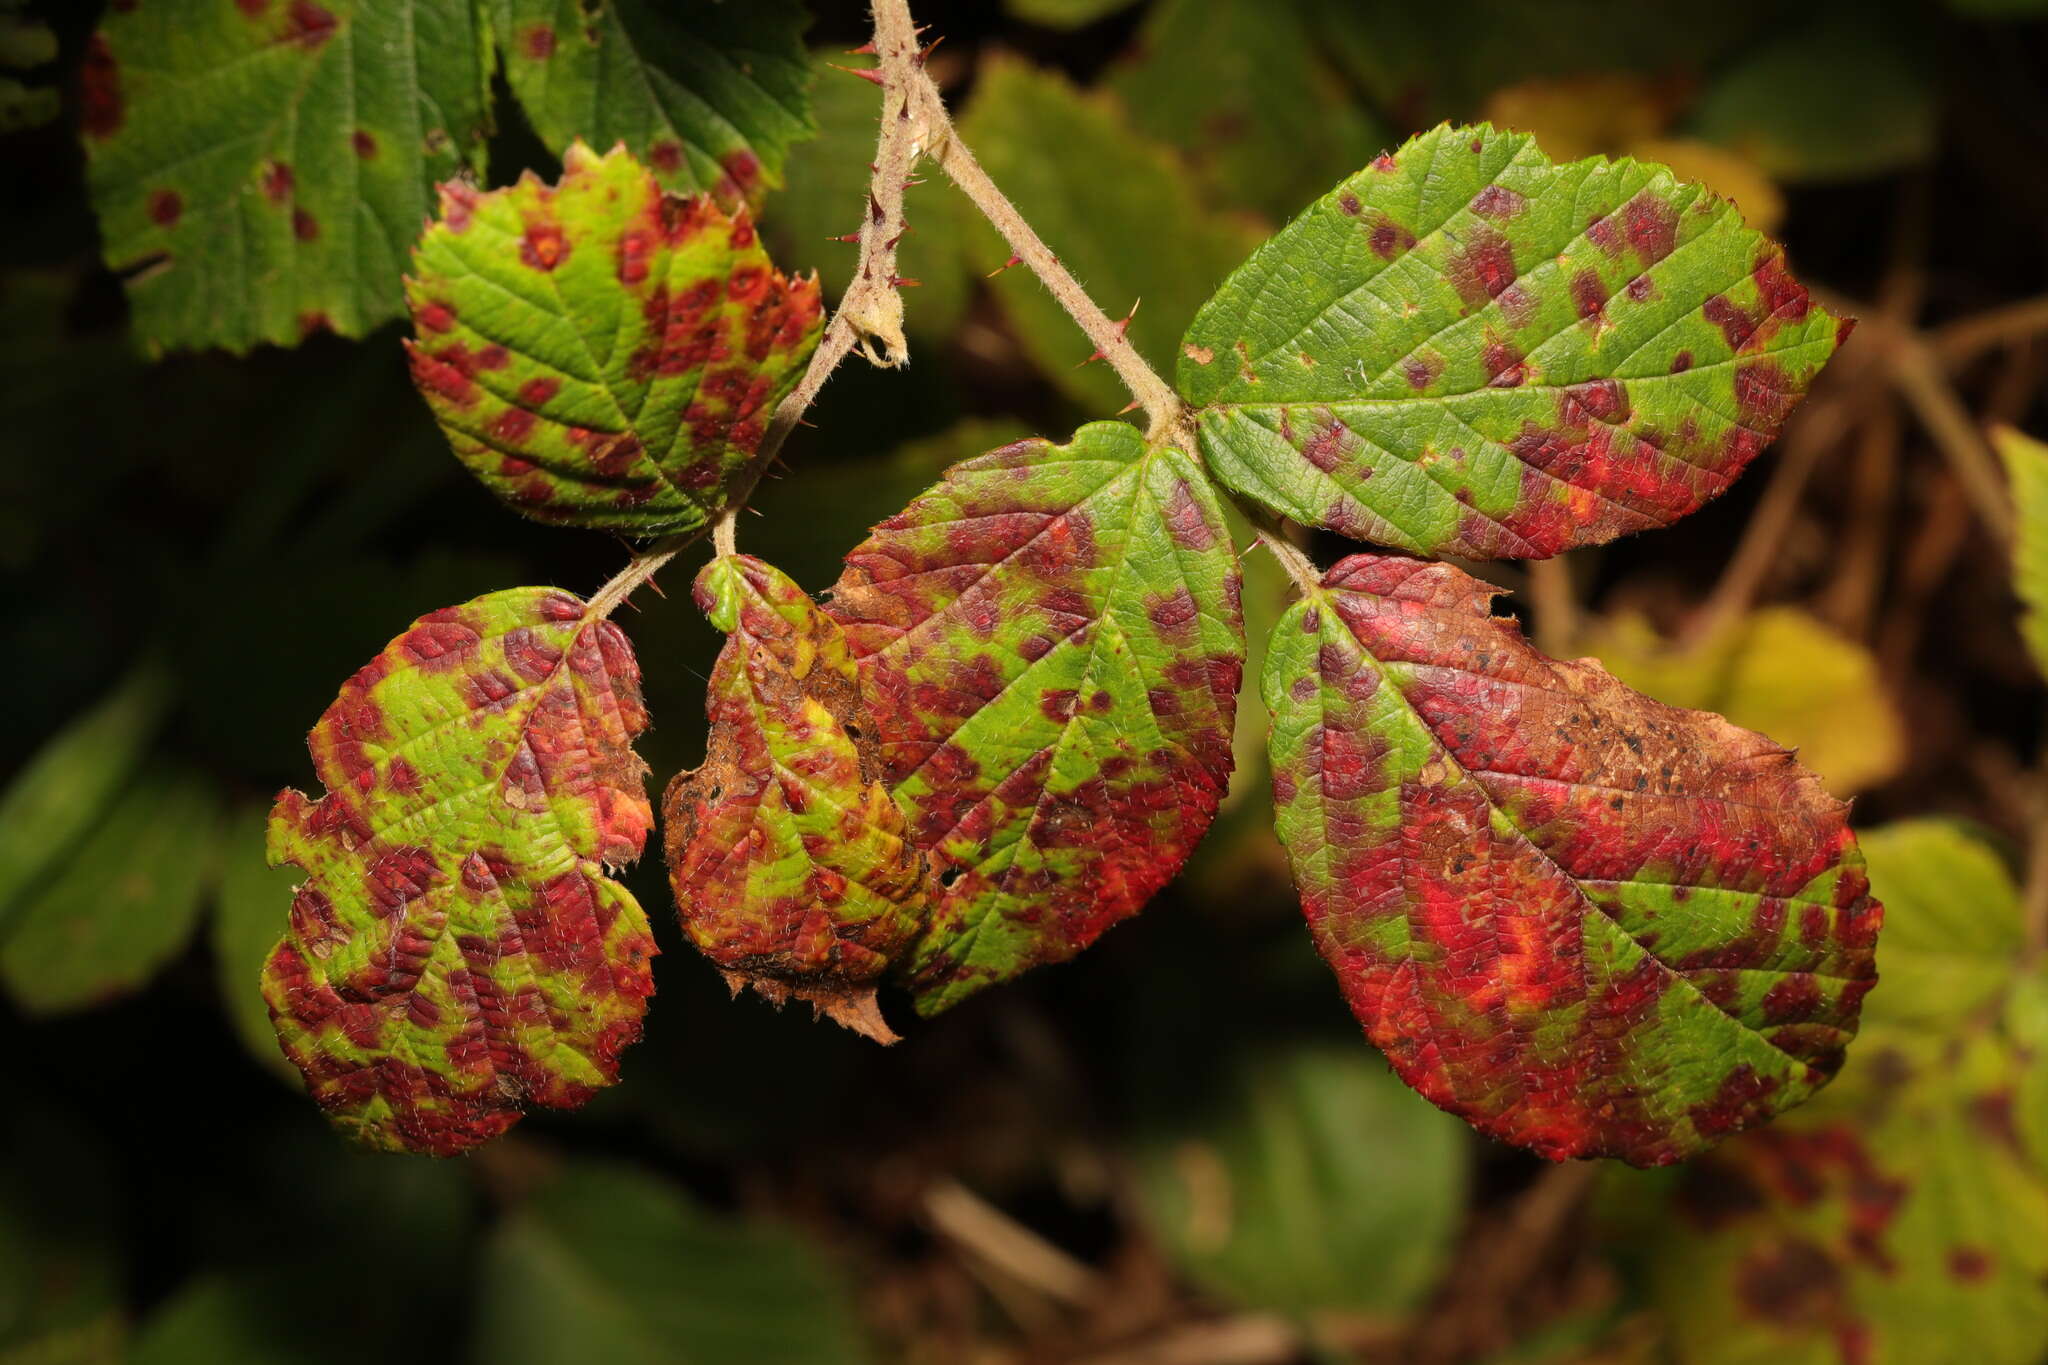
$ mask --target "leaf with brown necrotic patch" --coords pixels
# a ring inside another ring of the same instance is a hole
[[[1232,769],[1232,729],[1244,655],[1239,569],[1213,489],[1190,457],[1116,422],[1084,425],[1066,447],[1029,439],[964,462],[851,553],[830,605],[859,661],[887,779],[944,890],[903,970],[921,1013],[932,1014],[1035,965],[1067,959],[1141,905],[1177,871],[1208,826]]]
[[[1536,558],[1676,521],[1725,489],[1773,438],[1848,330],[1788,274],[1780,248],[1745,226],[1733,205],[1651,163],[1596,158],[1555,165],[1526,134],[1445,125],[1421,135],[1339,185],[1256,251],[1203,308],[1184,337],[1178,387],[1196,406],[1202,456],[1228,486],[1299,522],[1416,553]]]
[[[1264,672],[1277,817],[1316,941],[1370,1037],[1412,1086],[1489,1134],[1556,1158],[1610,1154],[1641,1165],[1675,1161],[1807,1098],[1838,1068],[1876,973],[1872,954],[1881,918],[1842,805],[1775,743],[1715,716],[1667,706],[1629,690],[1590,661],[1552,661],[1489,612],[1493,589],[1449,565],[1361,554],[1339,563],[1276,627]]]
[[[875,1004],[875,983],[920,930],[926,905],[927,860],[907,839],[904,820],[881,781],[874,727],[860,698],[858,674],[840,627],[784,574],[750,556],[722,556],[698,576],[695,600],[729,637],[710,680],[707,709],[712,725],[705,763],[673,780],[664,797],[665,838],[671,877],[684,930],[738,991],[749,984],[777,1004],[793,996],[841,1023],[885,1043],[896,1041]]]
[[[567,149],[561,181],[551,187],[529,173],[509,188],[484,193],[458,181],[441,187],[442,218],[421,237],[406,293],[417,336],[408,343],[415,381],[464,465],[512,508],[538,520],[652,535],[698,528],[724,505],[729,482],[756,451],[775,406],[795,385],[823,327],[816,279],[789,280],[773,267],[745,210],[729,216],[709,198],[665,196],[653,174],[620,148],[601,158],[579,143]]]
[[[262,985],[285,1051],[339,1127],[371,1146],[446,1155],[472,1147],[510,1128],[526,1104],[573,1108],[616,1079],[620,1051],[639,1037],[655,948],[642,907],[605,869],[637,859],[653,820],[633,739],[646,727],[637,666],[625,635],[575,597],[553,589],[517,587],[423,616],[345,684],[308,739],[326,795],[314,802],[289,789],[279,796],[268,830],[272,864],[294,863],[309,875],[292,900],[290,930],[267,961]]]

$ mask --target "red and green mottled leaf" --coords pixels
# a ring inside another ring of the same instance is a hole
[[[1277,626],[1264,669],[1277,818],[1315,939],[1370,1037],[1411,1086],[1489,1134],[1556,1158],[1610,1154],[1641,1165],[1675,1161],[1807,1098],[1837,1069],[1875,974],[1873,952],[1883,910],[1872,900],[1845,810],[1783,749],[1714,715],[1666,706],[1629,690],[1592,663],[1549,660],[1489,611],[1494,589],[1448,565],[1361,554],[1339,563]]]
[[[1482,126],[1432,129],[1338,186],[1255,252],[1199,313],[1184,339],[1178,385],[1196,406],[1203,457],[1226,485],[1297,521],[1422,554],[1537,558],[1675,521],[1725,489],[1772,438],[1847,330],[1788,275],[1780,248],[1744,226],[1734,206],[1652,164],[1595,158],[1556,166],[1528,138]]]
[[[895,1042],[874,1001],[875,983],[922,928],[927,878],[926,858],[908,841],[904,819],[882,782],[874,726],[861,701],[859,675],[840,628],[793,580],[751,556],[722,556],[708,564],[696,581],[696,600],[729,639],[712,673],[707,702],[711,733],[704,765],[676,777],[664,796],[665,837],[671,877],[684,930],[737,991],[749,983],[777,1004],[792,996],[878,1041]]]
[[[270,818],[269,856],[309,874],[291,902],[290,929],[266,964],[262,986],[285,1051],[339,1127],[370,1146],[447,1155],[509,1129],[526,1104],[573,1108],[616,1079],[620,1051],[639,1037],[655,948],[642,907],[605,869],[637,859],[653,819],[632,739],[646,727],[637,666],[624,634],[573,596],[554,589],[517,587],[423,616],[347,682],[308,738],[324,797],[282,792]]]
[[[701,527],[724,502],[727,482],[753,455],[775,405],[794,387],[823,327],[816,279],[790,281],[773,268],[744,209],[730,217],[707,197],[667,197],[649,171],[620,148],[601,158],[579,143],[568,148],[560,183],[551,187],[529,174],[507,189],[483,192],[458,182],[442,186],[442,216],[420,240],[406,293],[417,336],[409,344],[414,378],[458,456],[486,486],[517,510],[538,520],[652,535]]]
[[[929,1015],[1031,966],[1067,959],[1140,906],[1176,872],[1211,820],[1231,769],[1231,736],[1244,650],[1237,564],[1213,490],[1185,452],[1148,443],[1126,424],[1085,425],[1065,447],[1030,439],[964,462],[851,553],[830,605],[859,661],[886,778],[945,889],[904,969],[920,1011]]]
[[[127,274],[136,332],[151,347],[223,346],[240,352],[260,343],[293,344],[315,329],[360,336],[400,311],[399,281],[417,223],[430,211],[433,182],[480,166],[488,119],[489,44],[484,24],[471,0],[196,0],[112,6],[88,45],[82,73],[82,125],[89,180],[109,266]]]
[[[799,0],[684,0],[491,0],[492,17],[510,86],[537,132],[554,148],[579,139],[602,146],[622,141],[671,191],[712,193],[725,207],[757,206],[765,189],[779,185],[788,148],[814,131],[809,106],[810,65],[800,40],[808,18]]]

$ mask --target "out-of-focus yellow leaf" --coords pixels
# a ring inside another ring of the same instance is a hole
[[[1797,608],[1773,607],[1758,610],[1715,631],[1709,639],[1682,649],[1670,645],[1640,616],[1622,613],[1594,626],[1579,645],[1629,685],[1670,704],[1713,711],[1799,751],[1801,761],[1821,774],[1832,793],[1844,795],[1868,788],[1897,771],[1905,752],[1899,716],[1880,685],[1876,661],[1868,651]]]
[[[1628,155],[1665,164],[1682,179],[1699,182],[1736,204],[1747,224],[1761,232],[1772,233],[1784,217],[1784,198],[1777,186],[1754,160],[1737,150],[1692,139],[1651,138],[1629,145]]]
[[[1993,437],[2007,469],[2018,524],[2013,573],[2015,588],[2026,608],[2020,629],[2038,669],[2048,676],[2048,446],[2010,427],[1999,427]]]
[[[1656,137],[1668,124],[1672,112],[1667,99],[1648,78],[1617,72],[1525,81],[1496,91],[1487,102],[1482,116],[1487,123],[1533,133],[1544,152],[1554,160],[1567,161],[1594,155],[1612,154],[1640,140]]]

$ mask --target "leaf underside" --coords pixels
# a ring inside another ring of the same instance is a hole
[[[265,966],[263,989],[285,1051],[339,1127],[370,1146],[447,1155],[489,1140],[517,1122],[524,1104],[573,1108],[616,1079],[619,1053],[639,1036],[655,948],[642,907],[605,869],[637,859],[653,819],[632,739],[646,727],[637,666],[624,634],[555,589],[516,587],[424,616],[346,683],[308,739],[326,795],[315,802],[290,789],[280,795],[269,822],[270,861],[295,864],[309,875],[293,898],[290,929]]]
[[[724,208],[759,207],[764,191],[779,184],[789,146],[814,132],[809,107],[810,65],[800,39],[809,18],[796,0],[671,4],[640,0],[492,0],[492,15],[508,82],[534,128],[551,147],[562,148],[579,139],[604,147],[622,141],[672,192],[712,194]]]
[[[851,553],[830,605],[858,660],[887,782],[944,889],[904,968],[920,1012],[930,1015],[1032,966],[1066,959],[1139,907],[1176,872],[1211,820],[1231,769],[1231,734],[1244,651],[1238,568],[1213,491],[1184,452],[1152,445],[1123,423],[1090,423],[1066,447],[1031,439],[964,462]]]
[[[1264,674],[1277,819],[1316,942],[1369,1035],[1411,1086],[1489,1134],[1556,1158],[1607,1155],[1646,1165],[1676,1161],[1806,1098],[1838,1068],[1875,972],[1873,949],[1881,918],[1841,805],[1779,746],[1710,714],[1668,707],[1628,690],[1592,663],[1550,661],[1489,610],[1494,590],[1454,568],[1397,557],[1359,554],[1340,563],[1276,627]]]
[[[131,274],[129,288],[136,334],[161,347],[220,345],[239,352],[261,343],[291,344],[320,329],[358,337],[400,310],[399,277],[434,182],[480,166],[488,118],[488,40],[472,0],[239,0],[229,3],[114,5],[89,43],[82,74],[82,122],[91,191],[110,268]]]
[[[927,878],[926,860],[907,839],[903,817],[882,782],[873,725],[859,697],[859,677],[841,630],[793,580],[751,556],[714,559],[697,578],[696,601],[729,637],[710,678],[707,700],[711,731],[704,765],[676,777],[664,796],[665,841],[672,882],[685,933],[720,968],[735,991],[750,984],[777,1004],[792,996],[878,1041],[895,1042],[874,1004],[875,983],[922,928]]]
[[[507,189],[483,192],[458,182],[442,186],[442,216],[420,240],[406,294],[417,335],[408,343],[415,381],[464,465],[509,506],[537,520],[653,535],[699,528],[724,504],[727,482],[756,450],[774,407],[795,385],[823,327],[816,279],[791,281],[773,268],[744,209],[730,218],[707,197],[674,198],[622,148],[600,157],[579,143],[568,148],[559,185],[549,186],[529,174]]]
[[[1655,165],[1597,158],[1555,166],[1528,137],[1483,126],[1434,128],[1340,184],[1254,253],[1194,319],[1183,344],[1178,386],[1197,407],[1201,451],[1217,478],[1295,521],[1420,554],[1538,558],[1675,521],[1725,489],[1770,441],[1847,330],[1787,274],[1780,248],[1744,226],[1733,205]]]

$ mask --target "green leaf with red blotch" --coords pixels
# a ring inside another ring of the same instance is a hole
[[[197,3],[113,4],[88,45],[82,73],[82,125],[90,186],[109,266],[127,275],[136,333],[153,349],[218,345],[240,352],[262,343],[291,344],[322,328],[358,337],[400,311],[399,279],[417,222],[430,210],[432,183],[481,166],[488,121],[489,44],[473,0],[201,0]]]
[[[563,176],[554,187],[529,174],[509,188],[484,193],[459,182],[442,186],[442,217],[421,237],[405,292],[417,333],[409,345],[414,378],[459,458],[501,499],[536,520],[652,535],[699,528],[724,504],[728,481],[755,452],[775,406],[794,387],[823,328],[816,279],[788,281],[770,262],[745,209],[730,217],[707,197],[675,198],[622,148],[600,157],[578,142],[565,153]]]
[[[1793,1361],[1830,1365],[1909,1365],[1958,1359],[1990,1365],[2035,1365],[2048,1350],[2048,1150],[2029,1143],[2027,1098],[2048,1054],[2048,979],[2016,949],[2023,933],[2019,895],[1996,850],[1958,824],[1916,819],[1868,835],[1873,887],[1886,898],[1885,985],[1872,996],[1863,1035],[1841,1077],[1814,1104],[1760,1131],[1733,1140],[1681,1172],[1668,1200],[1655,1200],[1643,1176],[1616,1172],[1605,1193],[1616,1214],[1609,1241],[1647,1262],[1649,1296],[1667,1324],[1671,1358],[1692,1365]]]
[[[664,796],[665,840],[671,878],[684,931],[720,969],[735,993],[749,984],[778,1005],[793,996],[846,1026],[885,1043],[895,1041],[875,1003],[875,984],[922,927],[928,874],[925,857],[908,841],[904,819],[883,783],[874,726],[860,697],[860,678],[841,629],[795,582],[757,558],[733,555],[715,558],[696,579],[696,602],[729,637],[714,669],[706,699],[711,728],[705,762],[675,778]]]
[[[1847,330],[1787,274],[1780,248],[1744,226],[1732,205],[1652,164],[1594,158],[1557,166],[1528,137],[1483,126],[1434,128],[1345,181],[1262,246],[1206,304],[1184,337],[1178,385],[1197,407],[1201,452],[1228,486],[1299,522],[1422,554],[1537,558],[1675,521],[1725,489],[1772,438]]]
[[[1489,1134],[1556,1158],[1610,1154],[1640,1165],[1677,1161],[1807,1098],[1838,1068],[1875,974],[1873,951],[1881,917],[1841,804],[1781,748],[1714,715],[1666,706],[1629,690],[1591,662],[1560,663],[1533,650],[1512,623],[1491,616],[1492,588],[1448,565],[1360,554],[1341,562],[1276,627],[1264,671],[1278,824],[1316,941],[1369,1035],[1411,1086]]]
[[[345,684],[308,739],[326,795],[314,802],[289,789],[279,796],[268,829],[271,862],[296,864],[309,875],[292,900],[289,931],[268,959],[262,985],[284,1048],[338,1127],[378,1148],[449,1154],[491,1139],[518,1121],[524,1103],[573,1108],[616,1079],[619,1053],[639,1036],[655,948],[642,907],[605,869],[637,859],[653,820],[633,739],[646,727],[637,666],[624,634],[569,593],[535,587],[505,590],[423,616]]]
[[[710,192],[727,208],[758,207],[764,191],[780,184],[788,148],[815,132],[809,105],[811,66],[800,39],[809,19],[800,0],[749,0],[743,4],[701,0],[488,0],[507,79],[534,128],[552,148],[580,139],[604,147],[620,141],[652,168],[665,188],[679,193]]]
[[[932,1014],[1035,965],[1068,959],[1171,879],[1209,824],[1230,775],[1233,717],[1244,652],[1238,566],[1213,489],[1185,452],[1150,444],[1130,426],[1106,421],[1083,426],[1067,446],[1029,439],[964,462],[851,553],[830,605],[857,657],[887,779],[944,891],[903,970],[921,1013]]]

